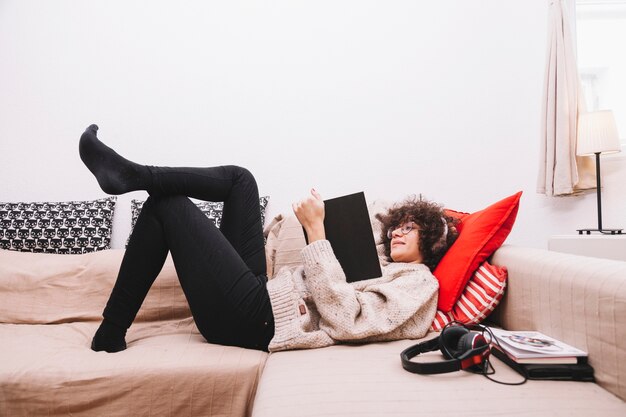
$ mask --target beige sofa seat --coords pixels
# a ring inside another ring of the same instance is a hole
[[[589,361],[595,367],[597,383],[565,381],[531,381],[519,386],[500,385],[482,376],[462,371],[440,375],[421,375],[408,373],[401,367],[400,352],[417,341],[409,340],[357,346],[340,345],[316,350],[278,352],[270,355],[260,381],[253,409],[253,417],[312,416],[554,416],[626,416],[626,351],[623,345],[626,339],[626,263],[505,245],[494,254],[492,262],[507,267],[509,273],[508,288],[502,303],[493,316],[496,322],[510,329],[542,331],[589,352]],[[494,357],[495,379],[511,382],[519,381],[521,377]],[[298,261],[280,253],[281,244],[289,250],[294,245],[285,239],[277,239],[275,259],[291,263]],[[413,360],[431,361],[444,360],[440,352],[431,352]],[[426,339],[437,336],[432,332]]]
[[[0,325],[1,354],[3,363],[0,369],[0,415],[7,416],[240,416],[247,415],[266,355],[262,352],[207,344],[197,331],[191,319],[157,323],[141,323],[131,331],[128,338],[128,350],[114,354],[92,352],[89,348],[89,341],[98,325],[91,323],[71,323],[55,325]]]
[[[438,375],[422,375],[406,372],[400,364],[400,352],[418,341],[404,340],[393,342],[353,346],[339,345],[321,349],[272,353],[269,358],[258,388],[252,416],[261,417],[383,416],[387,417],[412,416],[583,416],[626,416],[626,404],[597,384],[584,382],[530,381],[520,386],[507,386],[495,383],[482,376],[463,371]],[[491,377],[508,382],[520,381],[521,377],[497,359],[493,363],[497,373]],[[443,360],[441,353],[431,352],[415,359],[419,361]]]
[[[113,354],[92,351],[89,347],[117,273],[124,251],[112,250],[82,255],[51,255],[12,252],[0,250],[0,416],[249,416],[258,380],[268,356],[265,352],[208,344],[199,333],[192,319],[170,258],[157,279],[127,336],[127,350]]]

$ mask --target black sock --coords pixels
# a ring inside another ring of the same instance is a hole
[[[102,143],[97,137],[98,125],[92,124],[85,131],[80,138],[79,147],[80,156],[83,162],[94,175],[103,191],[109,194],[122,194],[131,191],[146,189],[150,186],[150,182],[151,174],[147,167],[128,160],[119,155],[112,149]]]
[[[118,352],[126,349],[125,337],[127,329],[117,325],[105,319],[104,319],[94,336],[91,345],[91,349],[95,351],[105,351],[111,353]]]

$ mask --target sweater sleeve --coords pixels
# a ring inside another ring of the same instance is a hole
[[[345,275],[332,250],[330,243],[326,240],[319,240],[305,247],[302,252],[306,283],[321,317],[320,328],[325,331],[334,339],[340,341],[354,341],[393,332],[408,321],[420,317],[427,317],[431,320],[436,305],[438,285],[436,280],[426,267],[413,269],[391,280],[378,280],[376,284],[366,285],[361,290],[346,282]]]

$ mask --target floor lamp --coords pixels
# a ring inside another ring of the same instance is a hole
[[[616,123],[613,114],[610,110],[604,110],[579,114],[578,123],[577,147],[576,154],[580,156],[595,154],[596,166],[597,190],[597,203],[598,225],[598,229],[577,229],[579,234],[595,232],[599,232],[605,234],[622,234],[622,229],[603,229],[602,224],[601,197],[601,182],[600,153],[613,153],[622,151],[617,131]]]

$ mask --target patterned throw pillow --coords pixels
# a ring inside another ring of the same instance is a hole
[[[445,325],[452,321],[456,321],[466,324],[477,324],[484,320],[495,308],[499,303],[504,293],[508,274],[506,268],[492,265],[485,261],[475,272],[458,300],[450,312],[446,313],[440,310],[437,311],[431,329],[435,331],[441,331]]]
[[[223,213],[223,202],[212,202],[202,201],[195,203],[206,216],[219,228],[220,226]],[[131,202],[131,229],[126,244],[127,245],[134,228],[139,215],[145,201],[133,199]],[[270,196],[264,196],[259,198],[260,209],[261,213],[261,224],[265,224],[265,212]]]
[[[63,254],[79,254],[109,249],[112,227],[112,219],[116,202],[116,196],[102,199],[87,201],[11,203],[0,203],[0,249],[28,252],[37,252]]]

